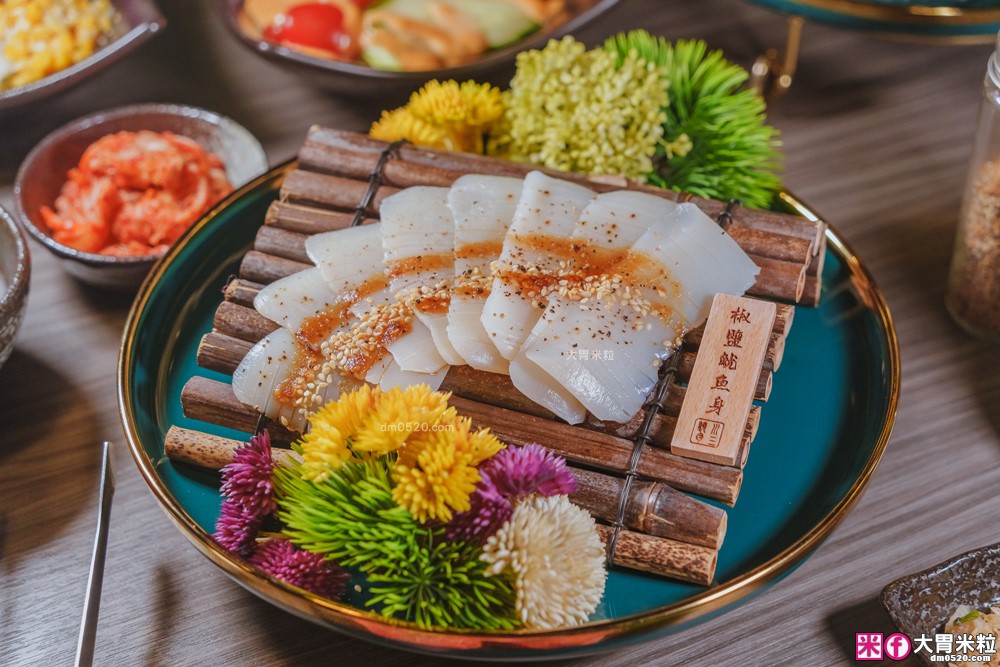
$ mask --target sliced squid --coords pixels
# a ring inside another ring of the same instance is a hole
[[[470,366],[478,370],[508,375],[508,362],[492,342],[490,335],[482,324],[483,309],[490,292],[491,263],[499,257],[506,232],[511,225],[524,180],[497,176],[466,175],[460,178],[453,184],[448,196],[448,205],[454,219],[455,286],[452,291],[448,314],[447,335],[453,347]]]
[[[438,354],[447,364],[460,365],[466,363],[449,341],[447,331],[450,290],[454,277],[454,220],[447,203],[448,188],[418,186],[408,188],[383,200],[380,207],[383,248],[390,290],[396,298],[405,298],[409,295],[417,319],[429,329]],[[427,293],[422,296],[416,296],[421,289]]]
[[[530,280],[520,279],[532,270],[555,275],[562,263],[571,258],[571,250],[565,241],[571,235],[583,209],[594,196],[594,192],[580,185],[551,177],[537,171],[527,174],[512,223],[505,238],[499,261],[501,274],[494,277],[491,292],[483,309],[482,322],[493,343],[505,359],[513,359],[541,314],[541,299],[533,291]]]
[[[568,273],[580,277],[606,274],[612,266],[622,259],[629,248],[650,226],[655,219],[673,209],[675,204],[652,195],[621,191],[598,194],[586,206],[575,225],[570,238],[574,243],[575,252],[565,268]],[[580,423],[585,418],[586,408],[570,388],[556,377],[550,374],[526,354],[527,350],[534,349],[538,338],[548,338],[547,343],[555,346],[576,344],[577,348],[569,347],[577,355],[585,353],[584,349],[579,349],[580,341],[571,341],[563,334],[547,332],[548,325],[543,314],[518,353],[510,363],[510,374],[514,385],[524,394],[569,423]],[[568,299],[557,292],[548,294],[545,313],[565,313]]]
[[[637,217],[646,216],[649,229],[640,236],[613,271],[631,286],[632,294],[645,300],[652,312],[640,313],[635,306],[614,297],[587,303],[562,299],[551,302],[523,354],[571,392],[598,419],[624,423],[638,412],[655,384],[660,364],[667,358],[682,334],[706,318],[714,293],[742,294],[753,284],[759,270],[736,243],[694,205],[646,200],[633,206]]]

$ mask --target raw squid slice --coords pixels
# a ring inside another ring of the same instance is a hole
[[[331,312],[335,307],[336,298],[319,269],[312,268],[301,271],[276,281],[262,288],[254,300],[254,307],[263,316],[292,331],[298,330],[305,321],[325,315],[334,319],[328,323],[332,326],[339,324]]]
[[[510,362],[509,373],[514,386],[534,402],[550,411],[569,424],[578,424],[584,421],[587,411],[584,405],[577,400],[559,381],[531,360],[521,354]],[[525,345],[530,345],[532,341],[530,336]]]
[[[382,234],[380,225],[376,223],[313,235],[305,240],[307,255],[320,271],[330,288],[337,297],[357,299],[384,288],[386,283],[381,271],[383,264]],[[363,288],[359,293],[353,294],[359,287]]]
[[[657,312],[639,314],[634,307],[614,297],[585,304],[567,299],[553,300],[532,335],[531,344],[525,346],[524,355],[567,388],[598,419],[624,423],[639,410],[655,384],[660,363],[670,355],[673,343],[684,331],[704,320],[715,293],[742,294],[754,281],[759,270],[728,235],[691,203],[672,206],[664,200],[661,206],[650,202],[636,215],[649,217],[649,229],[640,237],[613,271]]]
[[[395,301],[385,275],[381,225],[376,223],[311,236],[306,242],[307,254],[320,270],[330,289],[352,304],[349,311],[356,317],[361,317],[375,305],[383,307]],[[418,373],[435,373],[447,364],[438,352],[429,330],[419,321],[414,319],[408,332],[387,347],[402,370]],[[374,366],[365,377],[377,384],[382,375]]]
[[[387,347],[393,361],[403,371],[414,374],[414,383],[422,382],[417,376],[423,374],[431,374],[447,370],[448,364],[439,354],[431,332],[419,319],[413,318],[409,324],[409,330],[391,342]],[[396,302],[389,289],[374,294],[364,303],[360,303],[352,309],[361,315],[373,305],[387,306]],[[365,379],[374,384],[381,384],[381,376],[376,365],[372,367]]]
[[[484,306],[489,293],[490,265],[501,253],[504,238],[512,221],[524,180],[497,176],[468,175],[460,178],[453,184],[448,196],[448,205],[454,218],[455,232],[454,244],[456,284],[452,291],[448,314],[447,334],[452,346],[471,367],[479,370],[503,374],[508,374],[508,362],[493,344],[481,321]]]
[[[418,186],[405,189],[383,200],[380,207],[383,248],[390,290],[397,298],[409,290],[425,288],[429,292],[428,296],[412,301],[415,317],[429,329],[440,357],[449,364],[458,365],[466,363],[449,341],[447,331],[450,290],[454,277],[454,219],[447,205],[448,188]]]
[[[640,263],[639,279],[647,286],[662,287],[663,270],[655,268],[657,264],[684,287],[679,293],[667,289],[665,298],[668,305],[681,313],[689,327],[695,326],[707,317],[713,295],[717,293],[740,295],[753,285],[759,270],[737,243],[693,203],[678,204],[673,211],[660,219],[634,244],[631,253],[638,257],[645,256],[655,261]]]
[[[532,295],[530,286],[516,279],[517,272],[532,267],[541,272],[553,274],[559,270],[559,262],[568,260],[566,239],[571,235],[583,209],[594,196],[594,192],[580,185],[550,177],[540,172],[531,172],[525,178],[522,193],[510,228],[505,238],[500,259],[500,270],[510,269],[508,274],[496,276],[482,314],[482,323],[493,343],[505,359],[513,359],[541,315],[541,307],[534,304],[541,301],[537,295]]]
[[[273,419],[281,421],[293,430],[303,432],[307,424],[305,414],[299,411],[292,401],[279,400],[276,394],[285,382],[290,382],[298,371],[298,364],[303,361],[299,358],[298,344],[293,334],[285,328],[279,328],[260,341],[249,351],[233,374],[232,385],[237,399]],[[358,383],[339,376],[320,393],[320,404],[336,398],[341,391],[355,387]]]
[[[634,314],[628,306],[616,306],[610,312],[602,310],[584,311],[577,302],[558,304],[555,313],[548,311],[539,324],[539,331],[524,348],[524,354],[556,382],[565,387],[598,419],[624,423],[637,412],[655,384],[659,365],[668,353],[668,346],[675,338],[674,323],[652,318],[636,331],[623,318]]]
[[[625,252],[643,235],[658,218],[674,210],[677,205],[673,202],[651,194],[629,191],[614,191],[596,195],[583,211],[573,230],[572,238],[582,240],[587,244],[575,260],[576,264],[601,258],[604,252]]]
[[[387,355],[375,366],[382,370],[377,381],[381,389],[386,390],[396,387],[403,388],[419,384],[428,384],[432,390],[437,390],[443,382],[449,367],[446,366],[433,373],[417,373],[402,370],[391,355]],[[373,376],[370,371],[369,376]]]
[[[575,225],[571,239],[579,242],[568,268],[573,272],[585,276],[606,273],[611,265],[623,258],[628,249],[649,227],[656,217],[674,209],[673,203],[649,194],[617,191],[597,195],[586,206]],[[583,422],[586,412],[585,407],[572,393],[564,382],[551,375],[527,356],[526,351],[535,348],[537,336],[548,337],[550,344],[559,345],[551,339],[554,335],[565,341],[580,337],[572,329],[559,333],[547,332],[548,325],[543,314],[519,352],[510,363],[510,374],[514,385],[524,394],[571,424]],[[563,297],[558,294],[549,294],[546,313],[559,313],[562,318],[566,310]],[[584,350],[568,347],[579,355]],[[626,385],[618,381],[619,391]]]

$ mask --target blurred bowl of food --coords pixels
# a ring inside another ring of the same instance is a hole
[[[30,273],[30,259],[27,239],[10,214],[0,206],[0,368],[7,361],[13,349],[14,341],[26,308]]]
[[[543,46],[547,41],[580,29],[612,9],[620,0],[375,0],[217,0],[227,26],[239,41],[259,55],[299,71],[335,92],[355,96],[366,96],[409,93],[431,79],[480,80],[511,66],[518,51]]]
[[[60,259],[65,270],[85,283],[120,291],[134,290],[168,246],[202,215],[233,190],[267,170],[268,162],[262,146],[249,131],[231,119],[203,109],[168,104],[145,104],[107,110],[71,122],[48,135],[29,153],[18,171],[14,186],[14,212],[29,234]]]
[[[0,3],[0,112],[43,99],[67,90],[124,58],[165,27],[166,22],[151,0],[8,0]]]

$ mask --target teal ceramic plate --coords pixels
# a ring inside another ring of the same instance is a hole
[[[994,43],[1000,23],[1000,3],[996,0],[926,0],[915,2],[900,0],[748,0],[753,3],[785,13],[844,27],[875,32],[888,36],[947,43]]]
[[[223,285],[238,267],[290,165],[273,171],[235,193],[192,228],[152,271],[140,292],[126,326],[119,365],[119,401],[125,431],[139,469],[170,518],[205,556],[245,587],[274,604],[320,624],[354,636],[421,652],[496,658],[533,658],[601,652],[678,630],[722,611],[791,570],[815,549],[845,515],[859,497],[883,453],[893,423],[899,387],[898,348],[887,304],[860,263],[835,232],[828,232],[829,249],[824,268],[822,306],[798,310],[748,464],[739,501],[729,513],[728,533],[718,561],[717,582],[707,589],[619,569],[610,573],[604,602],[588,625],[559,631],[488,634],[421,630],[408,624],[387,621],[373,613],[317,597],[270,578],[223,551],[210,538],[220,506],[217,475],[169,463],[163,456],[164,435],[173,424],[243,440],[245,435],[184,418],[180,403],[181,387],[194,375],[228,379],[198,367],[195,360],[199,339],[210,330]],[[789,195],[783,195],[785,206],[807,216],[813,214]]]

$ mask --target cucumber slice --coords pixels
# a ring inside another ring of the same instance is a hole
[[[381,46],[368,46],[363,49],[361,56],[363,61],[372,68],[390,71],[402,71],[402,64],[396,56],[389,50]]]
[[[383,10],[396,12],[409,18],[426,21],[430,19],[428,4],[435,1],[444,2],[469,15],[478,23],[484,34],[490,48],[499,48],[510,44],[539,29],[540,25],[514,5],[502,0],[383,0],[372,6]]]
[[[494,0],[446,0],[450,4],[469,14],[480,24],[490,48],[498,48],[506,46],[519,40],[525,36],[538,30],[540,25],[514,5],[507,2]]]

